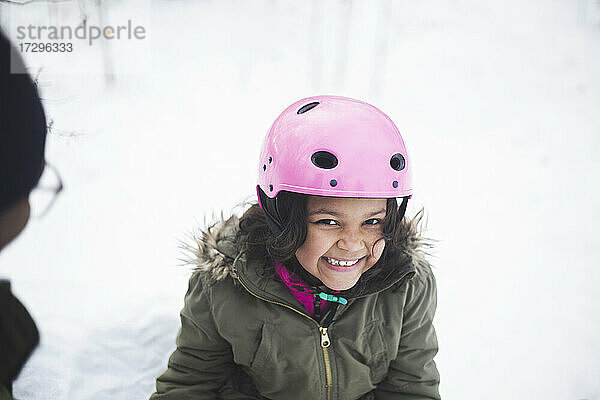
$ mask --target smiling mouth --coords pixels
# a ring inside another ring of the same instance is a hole
[[[339,267],[350,267],[354,266],[359,263],[362,258],[363,257],[351,260],[341,260],[333,258],[327,257],[323,257],[324,260],[328,263],[334,266]]]

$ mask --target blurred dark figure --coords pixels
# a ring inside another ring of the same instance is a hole
[[[47,128],[45,114],[35,86],[27,73],[11,73],[11,61],[13,71],[25,71],[22,59],[0,30],[0,251],[22,231],[27,223],[33,208],[30,204],[30,194],[39,183],[46,166],[44,155]],[[0,400],[12,399],[12,384],[39,341],[39,335],[35,323],[23,305],[11,292],[10,281],[0,279]],[[62,188],[61,184],[59,189],[54,191],[54,195]]]

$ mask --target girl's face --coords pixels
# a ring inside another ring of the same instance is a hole
[[[345,198],[341,198],[317,196],[310,196],[307,203],[307,236],[305,241],[296,252],[296,256],[301,265],[310,273],[332,290],[346,290],[354,286],[362,274],[374,265],[381,256],[385,245],[382,230],[382,225],[386,212],[387,199]]]

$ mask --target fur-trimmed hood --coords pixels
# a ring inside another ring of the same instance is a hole
[[[235,215],[226,219],[222,217],[217,221],[204,228],[198,228],[186,242],[182,243],[181,247],[185,253],[184,263],[192,266],[195,272],[199,273],[203,283],[209,285],[227,278],[233,278],[237,272],[235,266],[236,262],[244,261],[245,255],[243,251],[244,245],[237,242],[244,239],[244,235],[238,235],[239,229],[239,218]],[[425,256],[431,255],[428,250],[432,248],[434,240],[423,236],[423,219],[424,213],[422,208],[412,219],[405,217],[402,222],[402,240],[398,247],[399,251],[393,273],[386,274],[385,281],[372,284],[374,292],[390,286],[397,281],[403,272],[419,274],[431,268]]]

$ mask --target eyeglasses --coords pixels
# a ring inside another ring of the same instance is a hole
[[[32,191],[29,196],[29,199],[32,217],[39,218],[43,217],[53,205],[58,195],[63,189],[63,182],[56,168],[46,162],[44,170],[36,187]]]

